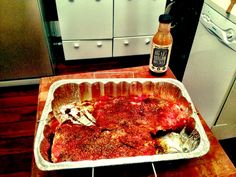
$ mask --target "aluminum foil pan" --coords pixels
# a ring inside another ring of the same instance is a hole
[[[52,170],[67,169],[78,168],[93,167],[115,165],[149,162],[165,161],[181,159],[187,159],[199,157],[205,155],[209,150],[210,145],[207,137],[199,118],[195,108],[187,91],[182,83],[174,79],[167,79],[157,78],[153,79],[143,78],[119,78],[115,79],[75,79],[59,80],[52,84],[49,90],[47,99],[41,116],[36,134],[34,145],[34,150],[35,160],[38,168],[44,171]],[[199,136],[198,142],[199,142],[195,148],[189,151],[180,151],[173,153],[168,153],[152,155],[139,156],[125,157],[91,160],[70,161],[66,161],[54,163],[44,157],[41,150],[41,144],[45,138],[44,135],[45,128],[53,114],[56,118],[63,106],[76,102],[82,102],[86,100],[91,100],[96,99],[102,96],[110,96],[114,97],[125,96],[129,96],[131,95],[137,96],[144,95],[160,96],[164,99],[167,97],[174,100],[179,99],[185,99],[189,104],[189,109],[191,112],[191,116],[195,121],[195,131]]]

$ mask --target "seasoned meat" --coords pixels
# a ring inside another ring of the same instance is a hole
[[[180,98],[181,101],[176,101],[145,96],[132,96],[106,97],[101,97],[94,102],[91,114],[97,120],[90,127],[82,124],[75,124],[70,120],[64,121],[60,124],[53,119],[48,126],[45,127],[44,134],[46,138],[53,137],[53,141],[43,142],[47,147],[42,147],[44,159],[49,159],[53,162],[89,160],[103,159],[134,156],[147,155],[153,155],[157,153],[158,143],[157,139],[159,132],[179,132],[184,128],[193,130],[195,126],[195,122],[191,115],[192,111],[187,100]],[[49,148],[48,142],[51,142],[51,148]],[[46,152],[51,153],[46,158]]]
[[[56,130],[55,135],[52,146],[52,162],[73,161],[84,160],[88,159],[92,160],[106,158],[104,159],[110,158],[132,156],[153,154],[155,153],[154,142],[150,135],[140,136],[140,134],[133,135],[136,133],[142,133],[139,131],[129,132],[124,129],[114,129],[112,130],[104,129],[94,126],[88,126],[76,125],[68,123],[62,125]]]

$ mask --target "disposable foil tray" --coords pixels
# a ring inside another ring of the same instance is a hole
[[[195,108],[187,91],[182,83],[174,79],[154,78],[156,79],[140,78],[127,78],[129,79],[119,78],[113,79],[74,79],[60,80],[53,83],[50,87],[44,108],[38,125],[34,145],[34,154],[37,167],[44,171],[64,169],[94,167],[116,165],[148,162],[167,161],[181,159],[187,159],[199,157],[205,155],[209,150],[210,145],[207,137],[199,118]],[[58,108],[64,104],[68,104],[72,102],[90,100],[95,99],[101,96],[111,96],[115,97],[119,96],[140,95],[154,95],[162,93],[173,93],[173,98],[182,96],[189,102],[192,110],[192,117],[195,121],[195,128],[200,136],[200,141],[198,146],[192,152],[182,152],[162,154],[142,156],[126,157],[103,159],[93,160],[71,161],[53,163],[44,159],[40,151],[40,145],[44,138],[44,129],[48,122],[50,112],[56,112]]]

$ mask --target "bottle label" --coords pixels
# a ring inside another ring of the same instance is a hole
[[[150,68],[153,72],[162,73],[160,72],[165,72],[167,70],[170,56],[172,44],[163,46],[159,45],[153,44],[152,50],[150,58]]]

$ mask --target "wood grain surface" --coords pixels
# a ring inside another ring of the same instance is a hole
[[[179,160],[164,162],[147,163],[141,164],[123,165],[108,167],[101,167],[92,169],[90,168],[69,170],[65,170],[44,172],[39,170],[36,165],[33,156],[32,165],[32,170],[31,176],[79,176],[88,177],[93,175],[96,177],[106,177],[110,176],[129,177],[135,176],[136,177],[154,177],[153,166],[155,167],[156,172],[157,176],[179,176],[189,176],[193,177],[202,176],[236,176],[236,170],[234,166],[217,140],[214,136],[209,128],[200,114],[199,114],[201,121],[209,139],[210,143],[210,149],[208,153],[202,157],[190,159],[183,160]],[[140,67],[135,67],[120,69],[115,69],[103,71],[83,73],[57,76],[42,78],[40,82],[38,101],[36,120],[39,120],[47,97],[48,90],[51,84],[56,81],[61,79],[96,78],[97,76],[106,78],[111,76],[118,77],[117,74],[119,75],[138,78],[153,78],[159,76],[154,76],[150,74],[147,66],[138,66]],[[160,77],[169,78],[175,78],[171,70],[168,70],[166,74]],[[35,127],[37,128],[37,122]]]

